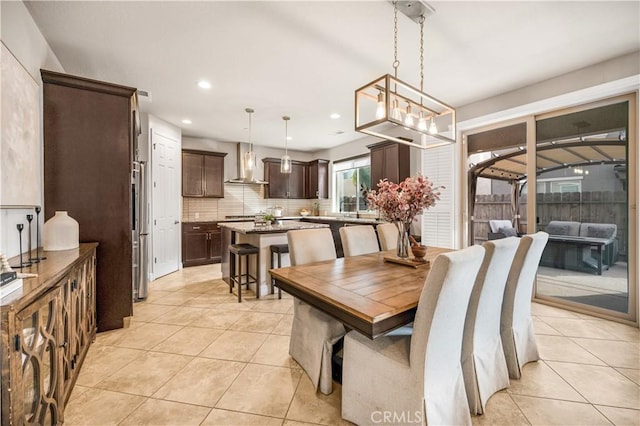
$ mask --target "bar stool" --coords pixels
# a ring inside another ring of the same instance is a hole
[[[239,244],[232,244],[229,246],[230,258],[230,293],[232,293],[234,285],[238,284],[238,302],[242,303],[241,294],[242,278],[245,277],[246,288],[249,289],[249,283],[256,283],[256,298],[259,299],[260,295],[260,282],[259,277],[260,273],[259,248],[247,243],[241,243]],[[256,254],[256,272],[255,276],[250,275],[249,268],[249,256]],[[245,258],[246,273],[242,275],[242,259]],[[235,266],[236,256],[240,257],[237,274]]]
[[[270,266],[272,270],[274,267],[274,254],[277,254],[277,262],[278,268],[281,268],[281,254],[289,254],[289,248],[288,244],[275,244],[270,246]],[[271,294],[274,294],[275,279],[271,278]],[[281,299],[281,290],[278,286],[278,298]]]

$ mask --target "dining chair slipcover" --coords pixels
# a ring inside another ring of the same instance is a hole
[[[466,249],[439,255],[434,261],[420,296],[412,332],[409,326],[372,340],[353,330],[345,336],[343,365],[342,418],[361,425],[382,422],[386,412],[390,417],[391,423],[410,424],[443,424],[452,425],[471,424],[471,418],[467,403],[461,364],[461,346],[468,302],[485,250],[480,246],[473,246]]]
[[[535,234],[522,237],[514,258],[507,280],[502,307],[501,320],[501,337],[510,378],[517,379],[521,378],[521,367],[529,362],[539,360],[539,355],[535,338],[531,313],[531,302],[533,285],[540,260],[543,250],[548,240],[548,234],[541,231]]]
[[[343,324],[306,303],[294,297],[294,311],[289,350],[289,354],[300,364],[310,378],[316,390],[320,389],[323,394],[330,394],[332,390],[332,374],[331,363],[333,348],[333,344],[345,335],[346,331]],[[317,229],[294,230],[287,233],[291,265],[293,266],[326,260],[336,259],[336,252],[331,231],[327,228]]]
[[[372,225],[357,225],[355,226],[346,226],[339,228],[340,236],[345,257],[355,256],[365,254],[372,253],[380,251],[375,230]]]
[[[395,249],[397,248],[398,230],[394,223],[383,223],[377,225],[376,229],[377,231],[381,249],[383,251]]]
[[[509,375],[503,350],[500,332],[501,309],[507,277],[520,241],[516,236],[504,239],[491,241],[484,243],[485,255],[472,291],[466,316],[462,349],[462,365],[469,407],[472,414],[482,414],[489,398],[496,392],[509,386]]]

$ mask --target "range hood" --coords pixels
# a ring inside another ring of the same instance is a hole
[[[250,172],[246,170],[244,162],[244,154],[250,150],[250,144],[246,143],[237,143],[237,178],[226,180],[225,183],[233,184],[256,185],[264,185],[269,183],[258,179],[254,176],[255,170]]]

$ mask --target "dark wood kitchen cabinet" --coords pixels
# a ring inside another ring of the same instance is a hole
[[[387,141],[368,146],[371,157],[371,183],[372,189],[377,189],[377,183],[382,179],[388,179],[390,182],[399,183],[410,176],[410,148],[408,145]]]
[[[41,70],[43,83],[44,191],[44,220],[50,219],[57,211],[65,211],[79,223],[79,242],[99,242],[97,253],[96,285],[97,323],[99,332],[123,327],[124,318],[132,315],[132,273],[133,269],[132,242],[133,209],[132,200],[132,174],[133,152],[139,129],[136,89],[65,74]]]
[[[277,158],[263,158],[265,174],[264,179],[269,183],[265,189],[265,198],[290,198],[288,199],[328,198],[328,160],[315,160],[310,162],[292,161],[292,168],[290,174],[284,174],[280,172],[280,168],[281,160]]]
[[[308,186],[307,193],[307,198],[316,199],[328,199],[329,197],[328,185],[329,161],[320,159],[309,162],[307,166],[307,171],[308,177],[307,182]]]
[[[182,197],[224,198],[224,158],[227,154],[223,153],[189,150],[182,150]]]
[[[183,267],[194,266],[215,263],[221,262],[221,231],[216,222],[191,222],[182,224],[182,259]]]

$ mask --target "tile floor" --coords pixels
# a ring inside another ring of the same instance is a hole
[[[292,299],[288,297],[255,300],[248,298],[240,305],[220,277],[220,265],[212,265],[185,269],[152,282],[148,301],[134,305],[134,314],[129,328],[99,334],[90,349],[65,413],[65,425],[307,425],[312,424],[331,425],[348,424],[340,419],[340,385],[330,397],[316,394],[309,379],[287,353],[292,316]],[[640,425],[640,331],[635,328],[534,303],[533,310],[538,343],[543,360],[526,365],[522,381],[512,381],[510,389],[495,394],[489,401],[486,415],[472,418],[475,425],[580,425],[597,424]]]

